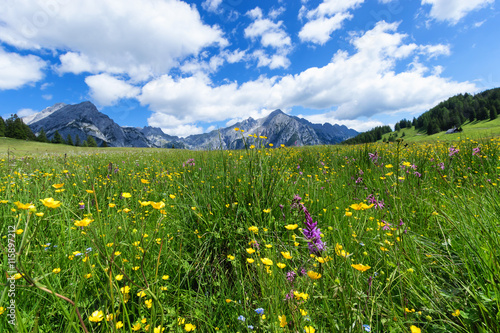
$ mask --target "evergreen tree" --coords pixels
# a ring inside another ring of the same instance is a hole
[[[92,136],[88,135],[86,140],[87,142],[88,147],[97,147],[97,144],[95,140]]]
[[[480,107],[478,112],[477,113],[477,119],[480,120],[485,120],[489,119],[489,112],[487,108],[483,106],[481,107]]]
[[[66,140],[66,144],[69,145],[73,146],[74,145],[72,139],[71,135],[69,134],[68,133]]]
[[[84,140],[82,144],[82,147],[89,147],[86,140]]]
[[[48,143],[49,141],[46,135],[46,133],[44,129],[42,127],[37,137],[37,141],[42,142]]]
[[[1,116],[0,119],[0,137],[4,137],[5,135],[5,122],[3,118]]]
[[[77,133],[75,140],[75,146],[79,146],[81,145],[81,141],[79,136]]]
[[[63,144],[65,143],[63,138],[59,132],[57,131],[56,131],[51,141],[52,143],[59,144]]]
[[[438,133],[440,130],[437,123],[434,121],[432,121],[428,123],[427,130],[427,135],[430,135]]]
[[[490,120],[495,120],[498,116],[496,107],[493,105],[491,106],[490,115]]]
[[[471,109],[469,115],[469,122],[471,123],[475,121],[476,119],[476,114],[474,110],[475,109]]]
[[[5,122],[5,136],[12,138],[26,140],[35,140],[36,138],[32,132],[28,125],[24,124],[24,122],[15,114],[11,115]]]

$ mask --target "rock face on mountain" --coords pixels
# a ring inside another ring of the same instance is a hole
[[[336,144],[359,133],[344,126],[325,124],[314,124],[304,119],[288,115],[279,110],[275,110],[268,116],[257,120],[250,118],[231,126],[206,133],[182,138],[165,134],[161,129],[148,126],[143,128],[121,127],[106,115],[98,111],[96,107],[90,101],[74,105],[67,105],[63,103],[59,103],[36,114],[22,119],[28,125],[37,136],[43,127],[47,137],[51,139],[57,130],[65,140],[69,134],[75,143],[77,135],[82,142],[90,135],[94,138],[99,146],[105,144],[112,147],[150,147],[200,149],[242,149],[247,145],[256,144],[261,137],[268,137],[262,143],[267,144],[293,146],[328,144]],[[245,132],[233,130],[238,128]]]

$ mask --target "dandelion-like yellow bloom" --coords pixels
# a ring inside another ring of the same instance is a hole
[[[62,184],[53,184],[52,187],[56,189],[59,189],[63,187],[64,185],[64,183],[60,183]]]
[[[140,323],[136,323],[132,325],[132,330],[135,331],[139,331],[141,329],[141,325]]]
[[[35,209],[35,206],[31,203],[24,204],[18,201],[13,203],[18,207],[18,209],[26,210]]]
[[[230,260],[234,260],[235,258],[235,256],[231,255],[227,255],[227,258]]]
[[[0,315],[2,315],[4,313],[5,309],[4,307],[0,307]]]
[[[283,316],[278,316],[279,321],[280,323],[280,327],[286,327],[287,323],[288,324],[286,320],[286,315],[281,315]]]
[[[101,322],[104,318],[103,312],[99,310],[97,310],[92,313],[93,314],[89,317],[89,321],[94,322]]]
[[[122,321],[117,321],[115,325],[116,329],[119,329],[123,327],[124,325]]]
[[[131,194],[126,192],[124,192],[121,194],[123,198],[130,198],[131,196]]]
[[[18,235],[20,235],[25,231],[22,229],[18,229],[14,232]]]
[[[75,221],[74,225],[78,227],[87,227],[90,223],[94,221],[95,220],[92,220],[88,218],[84,218],[84,219],[77,221]]]
[[[114,314],[110,314],[106,315],[106,321],[112,321],[114,317]]]
[[[345,214],[346,217],[348,217],[352,216],[352,212],[346,211]]]
[[[315,329],[311,326],[305,326],[304,329],[305,333],[315,333]]]
[[[117,205],[113,203],[109,203],[108,206],[111,208],[115,207]]]
[[[56,274],[60,273],[61,269],[60,268],[56,268],[51,271],[55,274]]]
[[[130,292],[130,288],[129,286],[125,286],[121,288],[120,287],[120,291],[123,293],[121,294],[128,294]]]
[[[410,328],[411,333],[421,333],[421,329],[413,325],[411,325]]]
[[[252,248],[247,248],[246,251],[247,253],[252,254],[256,251]]]
[[[277,263],[277,268],[278,266],[281,270],[282,269],[286,267],[286,264],[282,263]]]
[[[145,304],[147,308],[151,308],[152,306],[152,299],[148,299],[150,300],[145,300]]]
[[[171,194],[169,196],[171,199],[175,199],[177,197],[175,195]]]
[[[456,317],[460,316],[460,310],[459,309],[455,310],[452,314],[452,316]]]
[[[152,203],[149,201],[139,201],[141,200],[138,201],[142,207],[150,205]]]
[[[290,252],[281,252],[282,256],[286,259],[292,259],[292,255],[291,257]]]
[[[92,190],[86,190],[87,193],[92,194],[95,192]]]
[[[258,233],[258,227],[254,226],[252,226],[247,229],[250,231],[256,233]]]
[[[196,328],[196,326],[192,324],[188,323],[189,324],[186,324],[184,328],[186,332],[187,330],[187,332],[194,331]]]
[[[270,213],[271,211],[271,210],[269,207],[268,209],[264,209],[263,212],[266,213]]]
[[[115,278],[117,281],[121,281],[123,279],[123,275],[119,274],[121,275],[116,275]]]
[[[251,264],[251,262],[252,264],[255,260],[251,258],[247,258],[246,261]]]
[[[322,275],[319,273],[312,271],[308,271],[307,274],[311,279],[316,280],[320,278],[321,278]]]
[[[60,207],[61,203],[60,201],[56,201],[51,196],[50,198],[40,199],[44,206],[54,209]]]
[[[363,272],[371,268],[370,266],[361,264],[352,264],[351,266],[357,270]]]
[[[285,228],[288,230],[296,230],[294,229],[298,228],[298,224],[288,224],[290,225],[286,225]]]
[[[271,259],[267,258],[260,258],[261,261],[264,265],[271,266],[273,265],[273,261]]]
[[[165,203],[162,201],[158,202],[150,202],[152,207],[157,210],[161,209],[165,207]]]
[[[166,328],[162,328],[160,324],[159,326],[154,328],[154,333],[160,333],[164,331],[165,329]]]
[[[145,179],[141,179],[141,183],[145,184],[149,184],[150,182],[149,181]]]

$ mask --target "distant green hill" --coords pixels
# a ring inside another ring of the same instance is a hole
[[[500,110],[500,88],[495,88],[473,95],[467,93],[456,95],[441,103],[411,121],[406,119],[403,119],[395,124],[394,133],[388,126],[378,127],[343,142],[345,144],[352,144],[373,142],[380,141],[393,141],[398,138],[402,137],[408,141],[417,141],[432,140],[437,137],[447,140],[455,140],[461,137],[466,136],[473,138],[482,138],[500,135],[500,122],[498,119],[498,113]],[[454,127],[461,132],[444,136],[446,132]]]

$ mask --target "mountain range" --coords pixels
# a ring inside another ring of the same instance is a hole
[[[146,147],[169,148],[202,149],[241,149],[245,147],[245,143],[250,144],[260,136],[267,136],[266,143],[271,143],[275,146],[294,146],[336,144],[355,136],[359,133],[342,125],[320,124],[314,124],[302,118],[288,115],[280,110],[275,110],[266,117],[258,119],[249,118],[228,127],[202,134],[192,135],[183,138],[166,134],[161,129],[148,126],[143,128],[129,127],[121,127],[106,115],[102,113],[90,102],[86,101],[78,104],[70,105],[62,103],[58,103],[32,115],[22,118],[24,123],[28,125],[36,136],[43,129],[48,139],[53,138],[57,131],[63,138],[71,136],[74,143],[77,137],[84,141],[88,136],[93,137],[99,146],[106,145],[112,147]],[[235,131],[236,127],[245,132]],[[245,142],[242,136],[242,132],[245,137]]]

